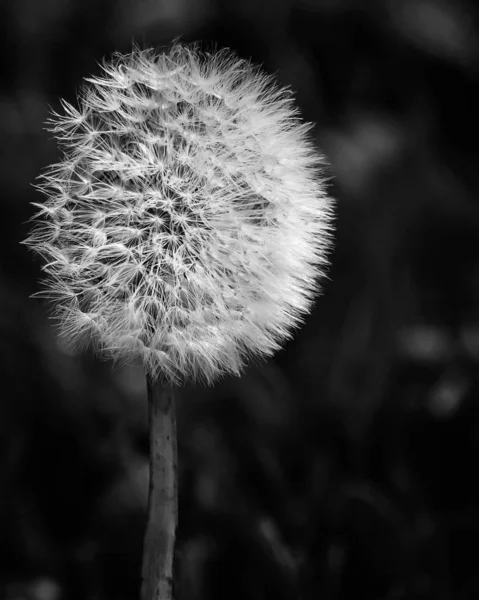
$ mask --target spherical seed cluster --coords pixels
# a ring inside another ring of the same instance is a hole
[[[80,95],[78,108],[63,102],[64,115],[54,114],[50,124],[63,149],[62,161],[50,168],[39,187],[49,196],[36,215],[38,222],[26,244],[46,258],[47,289],[41,294],[54,299],[63,334],[70,340],[93,339],[106,354],[116,359],[141,359],[149,374],[171,384],[195,379],[211,383],[224,372],[239,374],[248,355],[271,356],[311,306],[328,258],[332,210],[321,173],[321,159],[308,136],[310,126],[300,121],[288,90],[278,88],[272,78],[228,51],[204,55],[195,48],[176,45],[164,54],[136,48],[129,55],[117,55],[103,66],[103,76],[89,79]]]

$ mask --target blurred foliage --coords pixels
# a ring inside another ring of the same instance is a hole
[[[128,51],[132,41],[160,47],[175,38],[203,41],[210,47],[226,45],[262,64],[295,90],[305,119],[316,121],[317,142],[331,160],[331,192],[338,200],[337,241],[325,294],[293,341],[269,363],[253,365],[241,379],[227,379],[213,389],[184,388],[179,402],[180,524],[177,564],[177,600],[236,599],[346,600],[350,598],[462,600],[478,597],[479,468],[479,184],[477,132],[479,123],[479,10],[477,4],[448,0],[172,0],[8,0],[0,7],[0,42],[5,59],[0,100],[2,219],[0,278],[0,363],[4,391],[0,406],[0,598],[8,600],[129,600],[138,596],[142,539],[145,522],[148,472],[145,389],[142,374],[134,367],[113,369],[90,354],[70,355],[59,341],[47,317],[47,307],[28,298],[37,288],[39,265],[18,242],[25,237],[36,194],[31,185],[41,169],[56,159],[57,147],[42,128],[50,106],[58,108],[60,96],[73,101],[82,77],[98,71],[98,61],[112,50]]]

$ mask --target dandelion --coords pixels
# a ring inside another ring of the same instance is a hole
[[[326,192],[322,158],[309,137],[311,125],[302,123],[289,90],[278,87],[273,78],[228,50],[210,54],[177,43],[164,53],[134,48],[130,55],[117,54],[103,65],[102,76],[88,79],[80,94],[77,108],[63,101],[63,114],[54,113],[49,124],[63,151],[62,159],[45,173],[40,188],[47,196],[45,204],[38,204],[37,224],[26,244],[45,258],[46,289],[38,294],[53,300],[61,332],[72,342],[92,341],[102,354],[120,361],[139,361],[144,365],[149,390],[151,461],[149,511],[143,569],[143,600],[171,598],[172,557],[176,523],[176,449],[173,388],[187,381],[211,384],[226,373],[240,375],[249,358],[273,356],[310,310],[324,275],[331,236],[332,204]]]

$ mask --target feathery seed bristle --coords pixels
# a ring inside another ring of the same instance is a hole
[[[301,123],[289,91],[278,87],[272,78],[227,50],[211,55],[177,44],[166,54],[135,48],[129,55],[117,55],[103,65],[103,77],[89,78],[80,96],[78,109],[62,101],[63,114],[54,114],[49,123],[64,153],[61,162],[51,167],[38,187],[49,197],[36,215],[39,220],[26,244],[46,258],[47,290],[40,295],[54,299],[63,334],[73,341],[89,336],[113,359],[141,359],[149,374],[171,384],[196,379],[210,384],[223,373],[239,374],[248,356],[271,356],[310,309],[327,261],[331,235],[332,203],[326,194],[321,157],[309,137],[310,126]]]

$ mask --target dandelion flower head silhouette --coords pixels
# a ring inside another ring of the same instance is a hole
[[[325,191],[324,161],[310,137],[311,124],[302,123],[290,92],[255,66],[226,49],[209,55],[192,46],[176,44],[164,53],[135,48],[128,55],[117,54],[103,65],[103,76],[87,79],[79,95],[78,108],[63,101],[63,115],[54,113],[49,124],[63,151],[61,161],[48,169],[39,188],[48,196],[44,204],[37,204],[36,224],[26,244],[45,258],[46,287],[39,295],[53,299],[62,334],[71,341],[93,340],[104,354],[117,360],[140,360],[151,377],[173,385],[195,380],[210,384],[225,373],[240,374],[248,356],[271,356],[310,309],[328,262],[332,225],[332,202]]]

